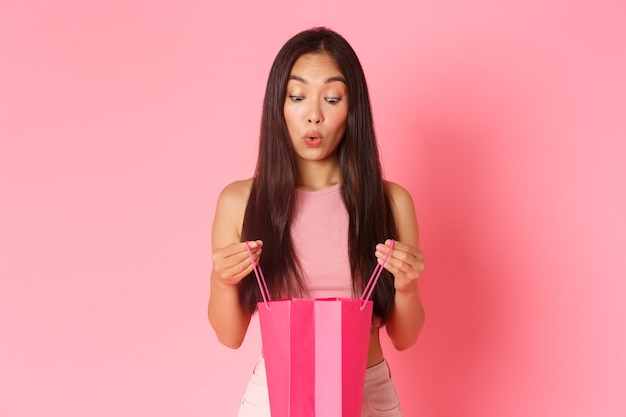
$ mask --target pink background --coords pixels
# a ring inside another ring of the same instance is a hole
[[[548,1],[283,1],[265,2],[0,0],[0,416],[234,416],[261,343],[256,321],[242,349],[233,352],[219,344],[205,316],[211,266],[210,228],[217,194],[226,183],[251,175],[255,160],[262,94],[271,61],[283,42],[298,30],[325,24],[345,35],[359,54],[368,77],[386,177],[408,187],[415,199],[428,265],[420,283],[428,320],[418,344],[406,352],[387,351],[406,416],[624,416],[626,376],[625,294],[626,202],[626,5],[622,0]]]

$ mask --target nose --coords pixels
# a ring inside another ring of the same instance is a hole
[[[321,120],[319,117],[310,117],[308,120],[309,123],[318,124],[322,121]]]
[[[318,103],[312,103],[310,110],[309,108],[308,122],[314,124],[318,124],[322,122],[323,121],[323,117],[321,109]]]

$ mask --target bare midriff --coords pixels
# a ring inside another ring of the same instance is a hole
[[[380,342],[379,333],[380,327],[372,327],[371,329],[368,353],[367,368],[374,366],[382,362],[384,358]]]

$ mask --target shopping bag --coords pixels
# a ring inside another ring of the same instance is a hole
[[[328,298],[318,299],[296,298],[272,300],[259,265],[255,264],[254,271],[264,300],[258,304],[259,317],[264,354],[271,412],[272,417],[360,417],[372,318],[372,303],[369,299],[391,251],[390,250],[382,265],[377,264],[360,299],[344,298]]]

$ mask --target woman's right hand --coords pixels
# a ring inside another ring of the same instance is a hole
[[[233,243],[221,248],[215,249],[212,254],[214,277],[218,279],[221,284],[228,285],[238,285],[240,281],[252,272],[254,266],[250,258],[245,242]],[[260,239],[248,242],[255,264],[258,263],[262,250],[263,243]]]

